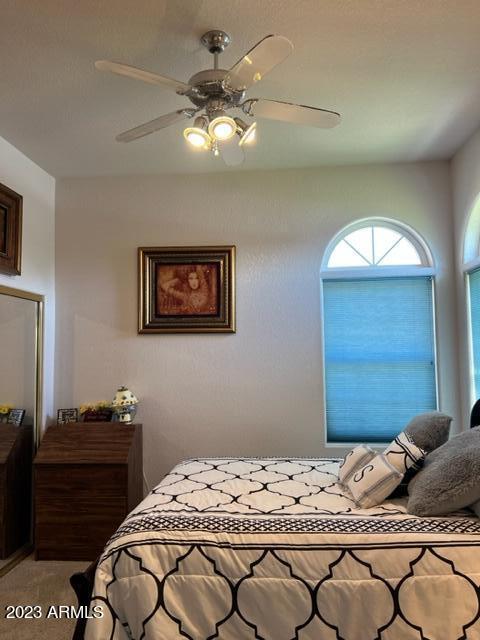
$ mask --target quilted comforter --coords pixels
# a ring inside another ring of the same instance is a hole
[[[480,519],[468,512],[435,518],[417,518],[406,513],[405,499],[388,500],[377,508],[358,510],[347,491],[337,483],[338,461],[323,459],[266,459],[202,459],[185,460],[172,471],[125,520],[106,547],[96,573],[92,606],[101,606],[102,616],[87,621],[86,640],[180,640],[255,640],[376,640],[480,640]]]

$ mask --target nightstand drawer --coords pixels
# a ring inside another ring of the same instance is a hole
[[[119,497],[102,500],[98,498],[52,499],[45,497],[39,500],[36,505],[36,528],[37,542],[36,549],[37,559],[93,559],[100,554],[107,541],[114,533],[125,517],[126,513],[126,499]]]
[[[47,524],[63,528],[65,525],[80,526],[104,522],[116,523],[115,528],[120,524],[127,514],[126,509],[126,497],[111,497],[103,499],[95,496],[82,498],[77,497],[70,499],[45,496],[36,500],[36,521],[37,525]],[[112,535],[115,529],[111,530]],[[111,523],[110,528],[114,527]]]
[[[99,496],[125,496],[127,488],[127,468],[123,466],[109,465],[47,465],[36,465],[35,471],[36,479],[35,483],[37,496],[88,496],[92,495]]]

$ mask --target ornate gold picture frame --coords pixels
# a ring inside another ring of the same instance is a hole
[[[170,333],[235,332],[235,246],[214,246],[212,247],[142,247],[138,248],[139,288],[139,333]]]
[[[10,275],[21,275],[21,252],[22,230],[22,213],[23,197],[4,185],[0,184],[0,272]]]

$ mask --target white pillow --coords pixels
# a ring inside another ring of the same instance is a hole
[[[367,508],[375,506],[381,503],[396,488],[403,478],[403,474],[392,465],[383,454],[379,454],[366,465],[356,472],[350,479],[347,484],[355,502],[360,508]]]
[[[383,453],[387,459],[397,470],[403,474],[411,467],[419,469],[422,461],[424,460],[426,453],[414,443],[411,437],[407,432],[403,431],[396,437]]]
[[[356,471],[366,465],[376,454],[371,448],[363,444],[357,446],[348,453],[340,464],[339,471],[339,482],[345,485],[355,472]]]

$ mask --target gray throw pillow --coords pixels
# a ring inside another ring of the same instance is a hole
[[[417,415],[406,426],[405,430],[410,436],[414,443],[421,449],[428,453],[436,449],[448,441],[451,420],[453,418],[445,414],[438,412],[430,412]]]
[[[409,513],[420,516],[443,515],[471,505],[480,499],[480,427],[476,427],[454,437],[427,456],[424,466],[411,481],[408,487],[409,497],[407,509]]]
[[[406,426],[405,431],[417,446],[428,454],[445,443],[448,439],[452,417],[439,412],[428,412],[415,416]],[[422,464],[421,462],[417,468],[411,468],[407,470],[404,477],[399,485],[389,497],[394,498],[402,497],[407,495],[407,488],[410,482],[417,473]]]

